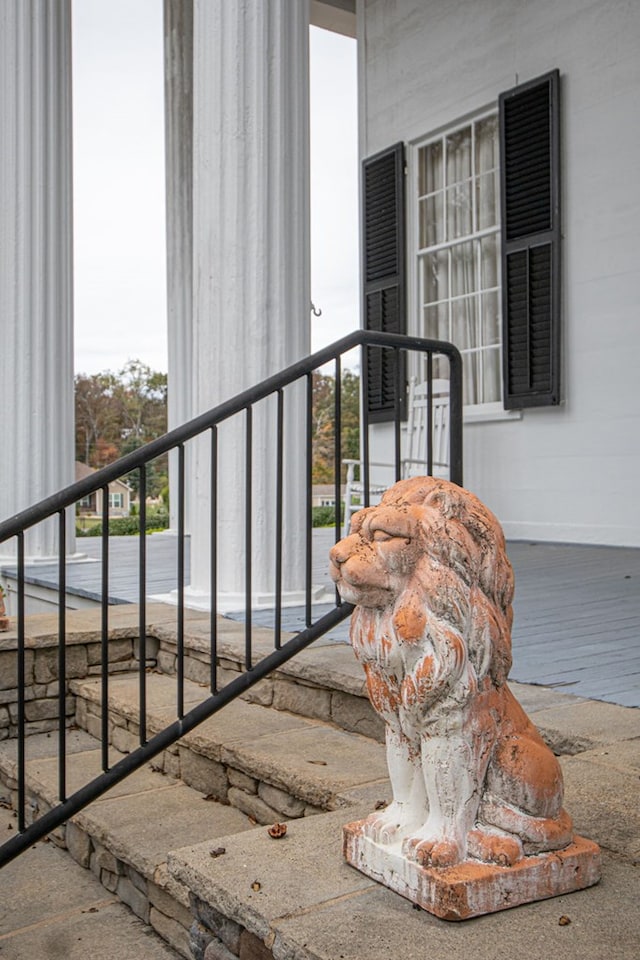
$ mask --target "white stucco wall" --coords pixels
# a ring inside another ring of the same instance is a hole
[[[640,3],[626,0],[358,0],[358,24],[362,112],[361,155],[368,156],[400,139],[410,143],[497,102],[498,93],[557,67],[561,72],[562,132],[564,403],[559,407],[526,410],[520,420],[465,425],[465,485],[476,492],[499,517],[509,537],[640,546],[640,324]],[[410,311],[409,332],[417,332],[416,305]]]

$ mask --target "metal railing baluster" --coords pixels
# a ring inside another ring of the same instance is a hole
[[[58,794],[60,802],[66,800],[66,625],[66,510],[59,510],[58,540],[58,578],[59,582],[58,587]]]
[[[18,798],[18,828],[21,832],[25,830],[26,776],[25,723],[25,581],[24,532],[22,530],[18,535],[17,551],[18,581],[18,598],[17,602],[18,612],[17,675],[18,692],[17,709],[17,764],[18,784],[17,788]]]
[[[363,485],[364,495],[364,506],[368,507],[370,503],[370,497],[369,493],[370,487],[369,436],[369,395],[368,372],[368,348],[363,344],[361,351],[361,409],[362,433],[360,440],[362,455],[362,475],[360,479]]]
[[[248,671],[252,669],[252,534],[252,414],[252,406],[248,405],[246,409],[246,434],[245,441],[246,445],[245,462],[245,667]]]
[[[210,688],[212,693],[217,692],[217,641],[218,637],[217,614],[217,522],[218,506],[217,485],[218,463],[218,436],[217,427],[213,426],[211,430],[211,477],[210,500],[210,583],[211,606],[210,615]]]
[[[274,626],[274,649],[281,649],[282,609],[282,557],[283,535],[283,501],[284,433],[284,392],[280,388],[277,392],[276,462],[276,537],[275,560],[275,603]]]
[[[396,482],[402,478],[401,426],[403,400],[401,392],[405,387],[401,382],[401,357],[399,349],[394,349],[393,353],[394,357],[394,438],[395,460],[395,476]]]
[[[108,623],[109,591],[109,516],[108,485],[102,486],[102,499],[101,562],[102,566],[101,573],[101,755],[102,769],[105,773],[109,768],[109,648]]]
[[[142,746],[146,741],[146,660],[146,572],[147,552],[146,529],[146,465],[141,465],[139,471],[139,613],[139,741]]]
[[[176,666],[177,682],[177,714],[180,719],[184,714],[184,590],[185,568],[185,457],[184,444],[179,444],[178,449],[178,530],[177,589],[177,662]]]
[[[427,402],[426,415],[427,445],[427,474],[432,476],[433,470],[433,355],[430,350],[427,356]]]
[[[312,621],[312,558],[313,554],[312,545],[312,493],[313,471],[312,428],[313,404],[313,372],[308,372],[307,377],[306,420],[306,440],[305,444],[306,456],[306,496],[305,523],[306,531],[305,586],[305,627],[310,628]]]
[[[341,359],[338,355],[335,359],[334,418],[334,493],[335,515],[335,542],[337,543],[341,537],[342,526],[341,495],[342,463],[342,430],[341,426],[342,414],[342,382]],[[341,600],[337,586],[335,592],[336,605],[340,604]]]

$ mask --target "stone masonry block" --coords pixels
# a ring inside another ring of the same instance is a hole
[[[193,960],[204,960],[204,955],[206,947],[214,939],[208,929],[198,922],[198,920],[194,920],[189,931],[189,943]]]
[[[240,940],[239,960],[273,960],[273,953],[262,941],[248,930],[244,930],[241,935]]]
[[[89,835],[86,833],[72,821],[69,821],[66,826],[66,842],[67,848],[72,857],[84,868],[88,868],[90,864],[91,850],[91,841]]]
[[[9,690],[17,688],[17,651],[4,651],[0,653],[0,690]],[[33,667],[34,659],[32,651],[25,651],[25,677],[28,684],[32,683],[33,675]]]
[[[124,871],[124,867],[108,849],[94,839],[92,840],[93,850],[91,857],[91,870],[99,876],[101,870],[106,870],[114,874],[122,874]]]
[[[148,882],[146,878],[137,872],[135,868],[127,864],[123,872],[131,881],[136,888],[148,898]]]
[[[107,870],[103,869],[100,874],[100,880],[102,884],[109,892],[116,893],[118,887],[119,879],[120,879],[118,875]]]
[[[42,699],[29,702],[25,705],[25,717],[27,721],[36,721],[57,718],[59,707],[57,699]],[[70,715],[74,713],[75,706],[74,697],[68,697],[65,702],[65,715]]]
[[[306,806],[305,802],[293,797],[284,791],[266,783],[261,783],[259,787],[258,794],[261,799],[271,807],[280,812],[284,817],[295,818],[302,816]]]
[[[246,794],[237,788],[230,788],[228,792],[228,802],[233,806],[245,813],[259,824],[267,825],[272,824],[282,818],[280,812],[269,806],[257,796]]]
[[[205,950],[204,955],[204,960],[238,960],[238,955],[230,952],[222,942],[216,938],[215,938],[210,941]]]
[[[208,687],[210,680],[210,665],[190,656],[184,658],[184,674],[186,678],[198,684]],[[206,691],[203,691],[203,696],[205,695]]]
[[[147,897],[132,883],[129,877],[123,876],[119,876],[117,886],[117,895],[124,903],[128,905],[135,914],[147,924],[149,921],[149,905]]]
[[[242,929],[240,925],[225,916],[209,904],[191,895],[192,910],[200,924],[214,936],[225,944],[230,951],[237,956],[239,949],[239,942]]]
[[[54,648],[36,651],[34,670],[34,676],[36,683],[49,683],[58,679],[58,651]],[[67,647],[66,658],[66,679],[86,677],[88,667],[86,647],[80,646]]]
[[[269,679],[265,679],[258,682],[243,694],[243,698],[249,702],[264,706],[271,706],[273,698],[273,681]]]
[[[340,691],[334,691],[331,696],[331,720],[338,726],[345,730],[363,735],[383,743],[385,739],[384,722],[374,711],[368,699],[351,695]]]
[[[279,710],[285,710],[300,715],[322,720],[329,721],[331,714],[331,694],[329,690],[319,689],[285,680],[274,680],[273,707]]]
[[[227,770],[227,774],[230,785],[238,788],[249,794],[253,794],[257,793],[258,785],[258,781],[241,771],[237,770],[230,766]]]
[[[155,908],[150,906],[149,917],[149,922],[151,927],[178,953],[187,960],[191,960],[190,941],[188,930],[174,919],[166,916]]]
[[[228,787],[228,781],[223,765],[181,746],[179,751],[180,757],[180,775],[182,780],[194,789],[206,795],[212,795],[217,799],[224,801],[227,797]]]
[[[138,737],[133,733],[121,727],[114,727],[111,734],[111,741],[114,747],[122,753],[129,753],[136,749],[139,745]]]
[[[185,930],[189,930],[193,918],[189,909],[179,902],[166,890],[159,886],[155,883],[149,882],[147,893],[150,905],[165,916],[174,920],[182,926]]]
[[[176,655],[162,649],[158,651],[157,662],[157,668],[163,673],[171,675],[175,674]]]

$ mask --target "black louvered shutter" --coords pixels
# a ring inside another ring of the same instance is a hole
[[[558,70],[503,93],[499,98],[501,166],[503,345],[504,407],[508,409],[558,404],[560,399],[560,196],[559,113],[559,74]]]
[[[399,143],[363,161],[363,293],[365,329],[402,334],[406,332],[404,145]],[[393,419],[395,410],[396,351],[378,348],[368,348],[366,378],[369,419],[375,422]],[[404,361],[402,356],[398,382],[405,384]]]

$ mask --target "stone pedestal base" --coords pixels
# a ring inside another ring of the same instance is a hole
[[[564,850],[527,857],[513,866],[506,867],[469,860],[454,867],[444,868],[424,867],[405,858],[400,851],[400,844],[380,845],[364,836],[362,830],[363,820],[346,825],[343,829],[343,852],[347,862],[368,876],[400,894],[427,911],[443,919],[457,921],[564,894],[589,887],[600,880],[600,849],[593,841],[576,836],[573,843]]]

